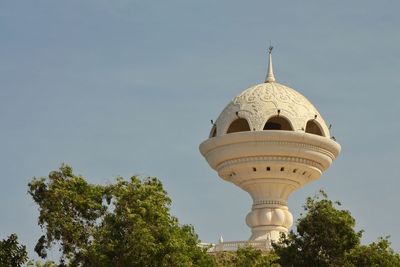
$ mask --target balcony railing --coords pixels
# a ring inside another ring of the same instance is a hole
[[[242,247],[248,246],[252,246],[253,248],[262,250],[263,251],[267,251],[271,249],[272,248],[271,244],[269,240],[265,240],[263,241],[235,241],[221,242],[217,244],[207,243],[200,243],[199,246],[203,248],[207,248],[207,252],[211,253],[226,251],[235,251]]]

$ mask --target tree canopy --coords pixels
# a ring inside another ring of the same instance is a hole
[[[164,190],[160,181],[155,178],[149,178],[142,180],[137,177],[132,177],[129,181],[119,178],[114,184],[106,185],[96,185],[88,183],[83,177],[75,175],[71,167],[63,164],[58,171],[51,172],[48,177],[34,178],[29,184],[29,193],[39,207],[39,225],[44,229],[44,235],[38,240],[35,250],[39,255],[45,258],[48,250],[56,243],[60,244],[62,256],[61,262],[72,266],[99,267],[113,266],[117,267],[134,266],[211,266],[215,262],[205,251],[198,246],[199,240],[192,227],[188,225],[180,225],[175,217],[171,216],[169,212],[171,201]]]
[[[363,231],[355,231],[355,220],[349,211],[341,208],[341,203],[329,200],[325,192],[321,191],[317,196],[307,198],[304,208],[304,212],[296,222],[296,231],[291,231],[287,236],[283,235],[278,243],[273,243],[273,250],[268,252],[257,250],[251,247],[243,247],[235,252],[218,252],[211,255],[204,249],[199,247],[199,240],[192,226],[179,224],[178,220],[170,214],[171,201],[159,180],[153,177],[142,179],[134,176],[127,180],[120,177],[113,183],[105,185],[90,184],[84,177],[74,174],[71,166],[63,165],[58,170],[53,171],[46,177],[31,179],[28,191],[39,208],[38,223],[43,232],[35,247],[37,254],[47,260],[47,252],[55,247],[60,249],[61,255],[59,264],[48,260],[44,262],[28,261],[26,247],[18,243],[17,236],[13,234],[0,242],[0,267],[18,267],[22,266],[49,267],[55,266],[62,267],[109,267],[161,266],[254,267],[302,267],[306,266],[331,267],[341,266],[350,267],[363,267],[368,266],[385,267],[400,266],[400,255],[391,248],[388,237],[379,239],[371,244],[362,245],[360,241]]]
[[[240,247],[236,252],[218,252],[214,255],[216,262],[217,267],[249,267],[247,266],[256,267],[278,267],[280,266],[277,262],[279,258],[273,251],[267,252],[256,249],[250,246]]]
[[[350,251],[346,256],[346,266],[362,267],[366,266],[373,267],[389,267],[400,266],[400,255],[394,251],[390,246],[390,242],[388,241],[388,237],[384,238],[380,238],[375,242],[368,245],[362,245],[355,248]]]
[[[16,234],[12,234],[6,239],[4,239],[0,241],[0,266],[4,266],[6,267],[10,266],[15,267],[19,267],[23,265],[28,259],[26,248],[24,245],[20,245]]]
[[[283,266],[317,266],[321,267],[328,266],[388,266],[400,266],[400,256],[391,249],[389,241],[381,238],[375,243],[368,245],[360,245],[360,240],[362,236],[362,231],[355,231],[355,220],[348,210],[339,209],[340,203],[329,200],[325,192],[321,191],[319,195],[307,198],[304,208],[305,212],[296,222],[297,232],[291,231],[287,237],[283,236],[278,244],[273,244],[274,251],[279,257],[279,263]]]

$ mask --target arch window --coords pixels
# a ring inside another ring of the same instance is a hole
[[[320,126],[317,121],[313,120],[309,120],[306,125],[306,127],[305,132],[308,133],[317,135],[322,136],[324,136],[323,132]]]
[[[242,118],[238,118],[240,119],[237,119],[231,123],[227,131],[228,134],[231,133],[237,132],[250,131],[250,127],[246,119]]]
[[[281,116],[275,116],[268,119],[268,120],[264,126],[263,130],[278,130],[293,131],[293,128],[290,122],[285,118]]]
[[[216,125],[213,125],[213,126],[210,133],[209,138],[215,137],[217,132],[217,130]]]

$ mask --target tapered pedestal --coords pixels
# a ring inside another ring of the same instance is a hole
[[[319,178],[340,152],[340,145],[328,138],[306,133],[287,131],[277,131],[272,130],[268,131],[239,132],[220,136],[209,139],[200,145],[200,151],[213,169],[217,171],[221,178],[238,186],[249,193],[253,200],[252,209],[246,218],[246,223],[252,229],[251,241],[269,240],[277,241],[281,233],[287,233],[293,222],[293,218],[287,207],[287,201],[290,194],[307,183]]]

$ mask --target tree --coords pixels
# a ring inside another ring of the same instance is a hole
[[[314,198],[308,197],[304,208],[307,213],[300,218],[297,222],[297,233],[290,232],[287,239],[284,239],[280,245],[274,245],[274,249],[280,257],[280,263],[284,266],[343,266],[346,253],[359,244],[362,232],[358,232],[354,231],[355,221],[348,210],[338,210],[335,205],[340,206],[340,203],[334,203],[328,199],[326,194],[321,191],[321,194]]]
[[[3,239],[0,243],[0,266],[3,267],[17,267],[21,266],[28,260],[26,248],[24,245],[19,244],[17,239],[18,239],[16,234],[11,234],[7,239]]]
[[[335,266],[358,267],[365,266],[400,266],[400,255],[392,250],[388,238],[382,238],[368,245],[360,245],[362,231],[355,231],[355,221],[349,211],[340,209],[340,203],[329,200],[324,192],[312,198],[307,198],[304,208],[305,212],[297,221],[297,232],[292,231],[273,246],[274,250],[269,252],[263,252],[250,247],[241,248],[235,252],[220,252],[211,256],[198,246],[199,241],[192,226],[179,224],[177,219],[170,214],[171,201],[159,180],[151,177],[143,180],[133,176],[129,181],[118,177],[116,182],[108,185],[96,185],[88,183],[82,176],[74,175],[71,167],[63,164],[59,170],[51,172],[47,177],[33,178],[29,185],[29,193],[39,208],[38,223],[44,232],[37,242],[35,250],[41,257],[46,258],[48,251],[58,242],[62,254],[59,266],[114,267],[147,266],[202,266],[239,267],[318,266]],[[0,241],[0,266],[21,266],[27,259],[25,247],[18,244],[16,236],[12,234],[8,240]],[[28,266],[56,266],[53,262],[38,263],[30,262]]]
[[[272,251],[268,252],[264,252],[258,249],[256,249],[250,246],[240,247],[236,252],[218,252],[214,255],[218,266],[221,267],[279,267],[280,265],[276,263],[278,256]]]
[[[215,266],[214,259],[198,246],[199,240],[192,227],[188,225],[179,225],[178,220],[169,213],[171,201],[159,180],[155,178],[149,178],[142,180],[137,177],[132,177],[129,181],[119,178],[114,184],[106,185],[94,185],[89,183],[81,176],[74,175],[71,167],[63,164],[58,171],[51,172],[48,177],[34,178],[29,184],[29,193],[39,208],[39,216],[38,223],[45,233],[38,241],[35,250],[41,257],[45,258],[49,249],[58,242],[62,255],[60,267],[64,265],[92,267],[113,266],[117,267],[138,266]]]
[[[366,266],[373,267],[380,267],[385,266],[389,267],[394,266],[400,266],[400,255],[394,252],[390,247],[390,243],[387,238],[380,238],[376,241],[368,245],[364,245],[357,247],[350,252],[347,256],[347,266],[362,267]]]
[[[350,267],[367,266],[400,266],[400,256],[391,249],[388,239],[381,239],[369,245],[360,245],[360,240],[362,235],[362,231],[354,231],[355,221],[348,210],[339,210],[340,203],[329,200],[325,192],[320,191],[320,194],[312,198],[307,198],[304,208],[306,213],[299,218],[297,222],[297,233],[291,231],[287,237],[283,236],[279,243],[273,244],[274,251],[279,257],[279,262],[283,267],[290,266],[317,266],[321,267],[328,266],[346,266]]]
[[[56,267],[58,266],[54,263],[56,262],[50,261],[43,262],[39,261],[36,261],[36,262],[32,260],[30,260],[27,264],[26,266],[29,267]]]

